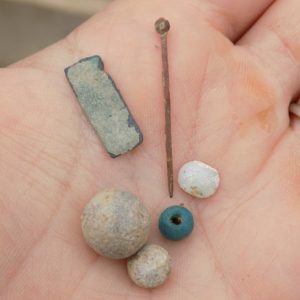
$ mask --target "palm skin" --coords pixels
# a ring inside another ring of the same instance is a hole
[[[0,90],[0,187],[0,299],[6,299],[209,299],[265,299],[299,299],[300,257],[300,208],[298,183],[300,178],[300,145],[297,119],[290,122],[288,105],[293,93],[292,88],[283,89],[269,62],[259,59],[256,51],[242,45],[235,45],[218,30],[220,24],[209,22],[202,1],[124,1],[115,3],[80,27],[65,39],[47,49],[0,72],[1,83]],[[95,254],[83,241],[80,226],[80,215],[85,204],[95,193],[106,187],[117,187],[137,194],[151,212],[153,223],[150,242],[160,244],[169,251],[173,262],[173,271],[166,285],[151,291],[138,288],[128,279],[125,262],[108,260]],[[104,61],[106,70],[112,75],[144,134],[144,143],[132,152],[116,159],[109,158],[85,119],[64,76],[64,68],[84,57],[100,53]],[[217,168],[221,176],[220,190],[211,198],[201,201],[190,197],[175,186],[174,199],[169,199],[167,191],[164,140],[164,106],[162,96],[160,42],[153,26],[156,19],[163,16],[170,20],[169,49],[175,179],[181,164],[191,160],[201,160]],[[166,206],[182,203],[192,211],[195,221],[194,233],[185,241],[171,242],[161,238],[156,224],[160,213]]]

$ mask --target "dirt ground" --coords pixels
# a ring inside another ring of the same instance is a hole
[[[60,39],[98,10],[101,9],[108,0],[89,0],[91,5],[80,11],[80,3],[84,4],[86,0],[76,0],[76,5],[70,4],[69,0],[61,0],[60,5],[55,5],[55,1],[50,5],[44,0],[37,6],[34,2],[37,0],[28,0],[8,1],[0,0],[0,39],[1,43],[0,52],[0,67],[6,66],[39,50]],[[44,5],[40,5],[44,1]]]

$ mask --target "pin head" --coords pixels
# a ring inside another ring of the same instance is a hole
[[[163,18],[159,18],[155,23],[155,27],[156,31],[160,34],[164,34],[168,32],[170,28],[170,24],[169,21]]]

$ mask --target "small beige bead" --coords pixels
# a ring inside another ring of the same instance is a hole
[[[171,271],[171,260],[169,255],[167,251],[163,248],[157,245],[151,244],[144,246],[141,250],[128,260],[127,265],[128,273],[133,282],[139,286],[145,288],[154,288],[164,283],[167,279]]]
[[[150,214],[140,200],[134,195],[128,192],[111,189],[106,189],[98,194],[87,203],[84,209],[82,217],[82,230],[84,238],[88,245],[98,253],[108,258],[117,259],[127,258],[135,253],[145,245],[147,241],[150,229],[151,221]]]

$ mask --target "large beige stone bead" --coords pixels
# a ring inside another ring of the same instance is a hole
[[[140,248],[144,246],[147,241],[150,229],[151,221],[150,214],[140,200],[136,196],[131,193],[114,189],[106,189],[98,194],[87,203],[84,209],[82,217],[82,230],[84,238],[88,245],[98,253],[106,257],[114,259],[119,259],[126,258],[136,253]]]

